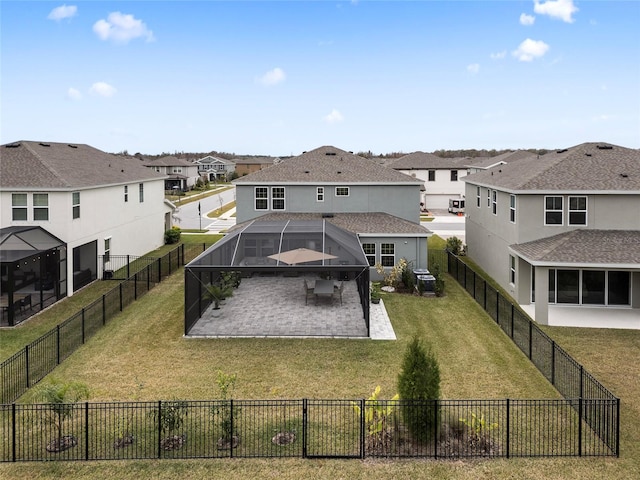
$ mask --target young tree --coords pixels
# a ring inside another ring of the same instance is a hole
[[[408,346],[404,356],[401,372],[398,377],[398,392],[402,401],[401,408],[403,419],[409,431],[416,440],[423,441],[433,437],[437,431],[439,420],[439,410],[437,401],[440,396],[440,372],[437,360],[430,348],[425,348],[418,337],[414,337]]]

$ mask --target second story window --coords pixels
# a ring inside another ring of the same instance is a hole
[[[34,221],[45,221],[49,220],[48,194],[44,193],[33,194],[33,209]]]
[[[370,266],[374,266],[376,262],[376,244],[374,243],[363,243],[362,246],[366,257]]]
[[[142,203],[144,202],[144,185],[145,184],[141,183],[139,185],[139,202]]]
[[[324,187],[317,187],[317,202],[324,202]]]
[[[110,253],[111,241],[111,237],[109,237],[104,239],[104,261],[105,263],[110,261]]]
[[[13,193],[12,196],[12,220],[17,221],[27,221],[27,193]]]
[[[457,181],[458,181],[458,171],[456,170],[451,170],[450,174],[450,178],[452,182]]]
[[[272,210],[285,210],[285,187],[272,187],[271,191],[272,197]]]
[[[75,219],[80,218],[80,192],[73,192],[72,195],[72,218]]]
[[[335,193],[336,191],[336,196],[349,196],[349,187],[336,187]]]
[[[124,202],[128,202],[128,186],[125,185],[124,188]]]
[[[492,196],[492,213],[495,215],[497,215],[497,192],[496,190],[492,190],[491,194]]]
[[[182,167],[180,166],[174,166],[172,169],[172,173],[182,173]]]
[[[510,222],[512,223],[516,223],[516,196],[514,195],[510,195]]]
[[[428,181],[431,182],[435,181],[436,171],[434,170],[428,170]]]
[[[563,196],[548,196],[544,198],[545,204],[545,225],[563,225]]]
[[[487,207],[490,207],[491,205],[491,190],[487,188]]]
[[[255,210],[268,210],[268,187],[255,187]]]
[[[569,225],[587,225],[587,197],[583,196],[576,197],[569,197],[569,204],[568,221]]]
[[[476,188],[476,203],[478,208],[482,207],[481,206],[481,188],[482,187],[478,186]]]

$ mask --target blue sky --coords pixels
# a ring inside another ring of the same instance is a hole
[[[523,1],[257,1],[16,2],[0,1],[1,80],[0,143],[22,140],[84,143],[109,152],[157,153],[225,151],[240,154],[293,155],[327,144],[354,151],[385,152],[448,149],[562,148],[586,142],[607,142],[640,149],[640,1],[527,0]]]

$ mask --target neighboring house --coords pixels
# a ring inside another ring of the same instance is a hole
[[[448,209],[450,199],[460,199],[464,197],[464,182],[460,180],[467,175],[468,158],[444,158],[428,153],[417,151],[384,164],[388,167],[413,177],[423,182],[424,188],[421,194],[420,202],[423,210]]]
[[[542,324],[561,324],[561,320],[551,316],[570,312],[555,306],[571,307],[575,309],[600,308],[600,315],[610,317],[615,310],[624,315],[630,312],[640,329],[640,151],[603,143],[586,143],[574,147],[501,165],[466,177],[466,232],[467,254],[521,304],[534,313],[535,320]]]
[[[204,177],[209,181],[226,180],[231,173],[235,170],[235,164],[233,161],[211,156],[207,156],[195,161],[194,164],[197,165],[199,174]]]
[[[2,245],[3,277],[20,273],[24,279],[26,269],[34,273],[28,286],[15,284],[10,288],[27,287],[42,291],[54,283],[59,297],[69,295],[101,274],[100,256],[127,255],[142,255],[164,244],[164,231],[171,227],[172,205],[164,200],[164,183],[166,176],[143,166],[137,158],[112,155],[84,144],[49,143],[29,141],[21,141],[0,146],[0,227],[11,235],[2,238],[19,238],[20,231],[28,227],[40,227],[50,236],[63,242],[55,264],[30,252],[28,264],[21,264],[20,247]]]
[[[468,174],[471,174],[486,170],[503,165],[525,159],[530,159],[536,156],[536,155],[525,150],[517,150],[519,151],[508,152],[492,157],[483,157],[467,158],[467,162],[466,166],[468,170]]]
[[[167,156],[152,160],[144,160],[143,165],[157,172],[168,176],[165,181],[165,190],[174,190],[187,191],[192,189],[200,177],[198,170],[198,166],[189,161],[177,158],[173,156]]]
[[[260,156],[258,157],[252,157],[234,158],[233,161],[235,164],[235,172],[237,176],[242,176],[256,172],[280,162],[282,160],[277,157],[272,157]]]
[[[268,220],[290,219],[295,220],[323,219],[343,229],[357,234],[370,266],[379,263],[386,267],[394,266],[401,258],[406,258],[416,268],[427,268],[427,237],[432,234],[420,224],[419,206],[421,181],[346,151],[330,146],[324,146],[298,156],[287,159],[266,169],[236,179],[236,218],[239,225],[255,219]],[[379,278],[373,267],[371,271],[372,278]]]

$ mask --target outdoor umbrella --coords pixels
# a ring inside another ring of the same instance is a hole
[[[280,262],[292,265],[309,262],[338,258],[337,256],[305,248],[299,248],[271,255],[267,257]]]

